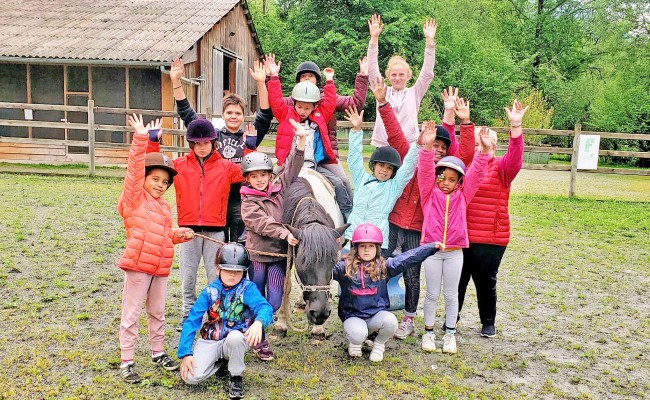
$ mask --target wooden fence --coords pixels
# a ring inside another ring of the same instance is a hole
[[[123,114],[139,113],[154,117],[166,118],[166,126],[178,126],[178,113],[168,111],[98,107],[90,99],[87,106],[75,106],[0,102],[0,109],[14,109],[77,112],[87,113],[87,123],[33,121],[29,120],[0,119],[0,126],[28,127],[31,134],[31,128],[45,128],[64,129],[66,133],[64,140],[43,139],[23,138],[0,136],[0,161],[35,163],[79,162],[66,157],[68,146],[88,148],[88,157],[84,160],[88,165],[90,175],[94,175],[96,163],[103,165],[125,164],[128,156],[129,143],[115,143],[95,141],[96,132],[127,132],[126,141],[130,140],[131,127],[100,124],[95,123],[95,114]],[[571,155],[571,165],[524,163],[523,168],[529,169],[571,172],[569,196],[574,196],[577,169],[578,147],[580,135],[589,134],[597,135],[605,139],[637,140],[650,141],[650,134],[638,134],[582,131],[580,124],[576,124],[574,130],[525,129],[525,136],[540,135],[572,138],[573,147],[562,147],[546,145],[524,146],[524,152],[530,154],[560,154]],[[638,175],[650,176],[650,170],[599,167],[598,169],[584,171],[609,174]],[[650,158],[650,152],[599,150],[599,156]],[[173,140],[177,146],[161,145],[161,151],[183,154],[190,151],[181,138]],[[68,140],[67,130],[84,130],[88,132],[88,141]],[[164,128],[165,135],[184,136],[186,130],[175,128]],[[346,132],[351,126],[348,121],[339,121],[337,127]],[[374,122],[364,122],[361,128],[365,131],[372,130]],[[274,151],[274,146],[262,146],[260,150],[272,155]],[[508,127],[491,127],[499,133],[507,133]],[[499,143],[498,150],[503,151],[507,149],[507,143]],[[339,139],[340,144],[347,145],[347,135]],[[264,139],[273,142],[276,135],[270,134]],[[364,139],[364,144],[370,144],[370,139]],[[252,117],[246,117],[247,122],[252,121]],[[341,155],[341,160],[346,160],[345,156]],[[168,118],[172,118],[174,122],[170,123]]]

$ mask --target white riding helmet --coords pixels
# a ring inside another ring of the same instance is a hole
[[[320,101],[321,97],[320,91],[318,87],[313,83],[308,81],[304,81],[296,84],[293,89],[291,97],[296,101],[311,103],[316,103]]]

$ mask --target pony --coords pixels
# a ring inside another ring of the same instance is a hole
[[[302,291],[302,297],[305,302],[305,312],[309,324],[317,326],[324,324],[331,312],[329,290],[334,266],[338,260],[341,246],[339,240],[349,225],[348,224],[335,228],[333,219],[317,199],[308,180],[302,177],[297,177],[290,186],[285,202],[283,221],[291,232],[299,241],[298,245],[291,249],[296,278]],[[274,328],[278,333],[286,333],[289,315],[288,309],[291,277],[288,269],[284,295],[282,304],[278,313],[278,318]]]

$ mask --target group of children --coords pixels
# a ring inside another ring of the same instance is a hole
[[[401,339],[415,333],[414,318],[419,298],[420,266],[424,266],[427,291],[424,309],[425,331],[421,341],[424,351],[436,350],[433,330],[437,301],[443,281],[446,313],[442,352],[456,353],[455,328],[460,307],[458,293],[462,285],[463,253],[470,245],[468,222],[473,199],[481,190],[484,177],[507,175],[507,189],[516,172],[517,151],[513,151],[507,169],[501,159],[495,163],[496,133],[485,128],[475,129],[470,119],[469,103],[458,97],[458,89],[443,90],[445,110],[441,127],[427,121],[419,131],[417,119],[420,103],[434,75],[436,21],[427,19],[422,29],[426,40],[424,62],[415,86],[406,87],[412,73],[406,60],[396,55],[389,60],[386,75],[391,85],[387,87],[377,65],[378,38],[383,28],[379,15],[368,20],[370,35],[367,58],[361,59],[353,96],[337,95],[332,70],[307,61],[298,67],[291,97],[283,98],[279,74],[281,64],[272,53],[250,70],[258,88],[259,109],[254,124],[242,127],[246,101],[232,93],[223,98],[224,129],[217,131],[211,122],[197,117],[186,98],[181,85],[183,63],[175,59],[170,74],[178,111],[186,126],[190,153],[173,161],[158,152],[162,133],[159,120],[145,126],[141,116],[128,117],[134,130],[125,183],[117,206],[126,228],[127,245],[118,266],[125,271],[120,337],[122,378],[129,383],[141,381],[133,362],[138,319],[145,297],[152,360],[168,371],[180,368],[163,350],[165,293],[175,243],[180,243],[180,269],[183,301],[178,329],[182,332],[177,353],[183,380],[189,384],[199,383],[216,372],[220,358],[228,360],[231,399],[243,396],[244,355],[249,346],[262,361],[275,358],[264,332],[281,303],[286,272],[286,258],[279,256],[300,243],[282,223],[283,200],[290,185],[302,168],[314,168],[332,183],[341,212],[350,225],[343,236],[350,241],[350,252],[335,266],[333,278],[340,283],[339,313],[351,358],[362,356],[361,346],[374,331],[369,360],[376,362],[383,360],[385,344],[392,336]],[[377,118],[371,143],[377,147],[370,158],[368,174],[363,164],[361,123],[369,82],[377,104]],[[404,272],[406,291],[406,312],[401,324],[389,309],[387,280]],[[350,124],[348,165],[355,193],[339,161],[335,111],[343,111]],[[255,151],[268,131],[273,116],[279,121],[276,138],[277,167],[266,154]],[[521,137],[521,119],[526,110],[516,100],[512,110],[506,109],[511,122],[511,142]],[[161,196],[174,181],[179,228],[172,229],[171,208]],[[196,297],[196,278],[202,258],[209,285]],[[455,138],[455,118],[460,120],[461,144]],[[197,330],[202,336],[191,349]],[[401,243],[401,255],[391,257]]]

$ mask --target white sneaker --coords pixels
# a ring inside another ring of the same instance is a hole
[[[454,354],[458,351],[457,350],[455,335],[454,333],[446,333],[443,337],[443,343],[442,352],[445,353],[449,353]]]
[[[432,352],[436,351],[435,339],[435,334],[431,331],[425,331],[422,337],[422,349],[425,351]]]
[[[407,337],[416,333],[416,328],[414,322],[412,318],[404,318],[399,325],[397,330],[394,335],[395,338],[400,339],[404,339]]]
[[[362,346],[349,343],[348,350],[348,355],[353,358],[358,358],[362,356]]]
[[[375,342],[372,348],[372,350],[369,357],[370,361],[375,362],[380,362],[382,361],[384,356],[385,344],[380,344]]]

